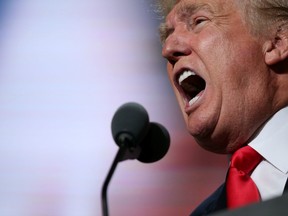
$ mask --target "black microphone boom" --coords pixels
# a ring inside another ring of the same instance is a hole
[[[170,144],[170,137],[168,132],[165,127],[158,123],[149,122],[149,117],[147,112],[144,107],[136,103],[130,102],[132,103],[127,103],[118,108],[113,117],[111,126],[113,138],[116,143],[119,147],[118,151],[106,178],[103,185],[101,195],[103,216],[108,216],[107,188],[114,172],[117,166],[118,162],[128,159],[137,159],[141,162],[146,163],[150,163],[155,162],[163,158],[168,151]]]

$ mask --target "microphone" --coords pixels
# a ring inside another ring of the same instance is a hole
[[[144,163],[152,163],[162,159],[169,150],[170,142],[170,137],[168,132],[165,127],[158,123],[152,122],[150,124],[148,114],[144,107],[139,104],[132,102],[125,104],[118,108],[112,119],[111,127],[113,139],[119,147],[118,151],[102,187],[102,191],[101,195],[103,216],[108,216],[107,188],[114,172],[117,166],[118,162],[129,159],[136,159]]]
[[[170,145],[170,137],[168,132],[165,127],[158,123],[152,122],[151,122],[149,126],[149,129],[147,134],[141,144],[142,150],[140,154],[137,159],[141,162],[146,163],[152,163],[157,161],[161,159],[165,156],[169,149]]]
[[[125,104],[118,108],[116,112],[113,117],[111,125],[112,133],[114,140],[119,147],[123,149],[123,155],[119,159],[120,161],[128,159],[136,159],[140,155],[141,149],[140,143],[146,135],[148,131],[149,127],[149,117],[147,112],[144,107],[136,103],[131,102]]]

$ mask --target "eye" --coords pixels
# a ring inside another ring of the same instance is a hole
[[[208,21],[208,18],[204,17],[196,17],[193,22],[195,26],[202,24],[204,22]]]
[[[189,22],[189,26],[190,30],[197,31],[197,32],[201,30],[202,28],[209,20],[207,17],[203,16],[199,16],[192,18]]]

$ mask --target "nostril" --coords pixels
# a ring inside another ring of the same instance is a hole
[[[174,52],[173,55],[176,59],[177,58],[184,55],[182,52]]]
[[[179,52],[173,52],[167,59],[171,65],[174,65],[183,55],[184,57],[183,53]]]

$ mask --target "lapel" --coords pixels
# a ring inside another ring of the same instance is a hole
[[[224,183],[209,197],[203,202],[192,212],[190,216],[204,216],[215,212],[227,208],[226,203],[226,190],[225,183]]]

